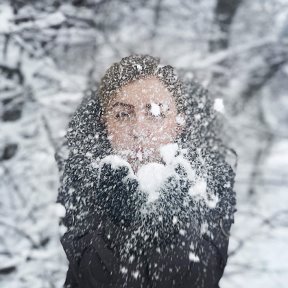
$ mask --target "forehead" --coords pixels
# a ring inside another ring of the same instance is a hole
[[[111,105],[117,101],[122,101],[137,107],[153,101],[154,102],[168,103],[173,103],[174,101],[172,94],[164,85],[160,80],[155,77],[148,78],[136,80],[122,87],[116,94],[111,102]]]

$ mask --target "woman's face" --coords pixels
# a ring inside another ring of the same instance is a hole
[[[159,79],[152,77],[136,80],[122,87],[112,99],[108,105],[103,119],[107,129],[109,139],[114,152],[122,154],[131,165],[135,173],[136,173],[140,165],[150,162],[161,162],[159,147],[163,145],[174,142],[178,133],[182,130],[177,122],[178,116],[183,117],[184,115],[177,115],[176,103],[173,96]]]

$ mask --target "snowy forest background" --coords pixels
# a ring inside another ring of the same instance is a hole
[[[222,98],[224,102],[226,123],[225,130],[231,146],[237,151],[239,156],[235,189],[237,193],[238,207],[230,241],[228,263],[221,284],[221,288],[254,287],[287,287],[288,279],[288,190],[288,0],[133,0],[40,0],[0,0],[0,288],[46,288],[59,287],[63,284],[67,268],[66,258],[59,241],[58,217],[60,212],[55,204],[59,177],[54,155],[60,144],[68,121],[83,96],[83,92],[93,86],[113,62],[133,53],[146,53],[160,57],[162,63],[174,65],[179,72],[198,79],[204,86],[208,87],[214,98]]]

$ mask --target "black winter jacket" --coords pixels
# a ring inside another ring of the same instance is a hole
[[[101,203],[95,203],[93,193],[97,193],[91,181],[94,175],[91,169],[95,160],[109,154],[110,148],[105,129],[98,120],[100,108],[97,96],[97,91],[92,93],[81,104],[70,123],[67,135],[69,150],[69,155],[62,172],[61,182],[57,202],[62,204],[66,209],[66,214],[61,221],[68,229],[60,239],[68,260],[69,264],[64,288],[86,288],[127,287],[136,288],[187,287],[217,288],[227,262],[227,252],[229,240],[229,232],[233,222],[236,203],[236,195],[233,189],[235,174],[232,168],[225,160],[225,147],[217,137],[216,124],[219,116],[213,109],[212,103],[206,90],[194,82],[189,82],[186,91],[187,97],[185,113],[191,116],[181,137],[181,141],[185,144],[188,149],[191,162],[199,172],[205,171],[207,176],[207,192],[217,196],[219,200],[216,206],[210,209],[201,205],[201,219],[197,222],[208,228],[202,233],[196,233],[193,224],[183,233],[175,233],[170,235],[166,245],[159,246],[150,239],[149,249],[138,247],[132,258],[122,259],[119,255],[119,245],[128,239],[134,226],[124,227],[113,222],[105,213],[101,212]],[[199,114],[201,120],[195,121],[194,114]],[[196,247],[191,247],[192,242],[197,243]]]

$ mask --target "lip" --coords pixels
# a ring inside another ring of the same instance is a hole
[[[136,149],[136,153],[140,151],[141,152],[145,151],[144,150],[143,147],[137,147]]]
[[[144,148],[142,147],[137,147],[133,150],[135,151],[129,155],[129,158],[134,160],[138,159],[136,160],[139,160],[139,154],[138,156],[139,151],[143,156],[144,152]]]

